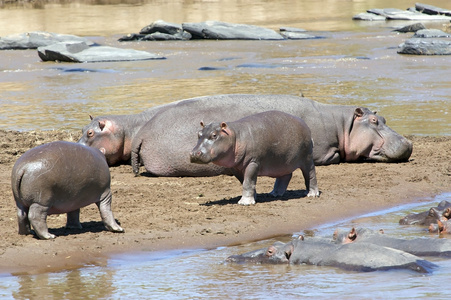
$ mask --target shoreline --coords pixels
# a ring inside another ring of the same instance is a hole
[[[113,199],[112,209],[115,217],[126,231],[122,234],[104,231],[96,205],[82,208],[80,218],[84,229],[64,229],[66,215],[50,215],[47,222],[51,232],[57,235],[56,239],[47,241],[39,240],[30,235],[22,236],[17,234],[16,208],[11,196],[10,173],[15,160],[25,151],[40,144],[56,140],[76,141],[80,132],[59,130],[48,132],[44,131],[26,132],[0,131],[0,144],[3,149],[0,159],[0,180],[3,191],[0,203],[0,219],[3,229],[0,245],[0,275],[34,274],[72,269],[92,264],[105,267],[110,256],[115,254],[182,249],[213,249],[220,246],[228,246],[261,240],[314,228],[328,223],[406,204],[428,200],[442,193],[451,192],[451,137],[409,136],[415,146],[409,162],[392,164],[372,163],[343,164],[317,167],[318,184],[322,193],[319,198],[301,198],[304,187],[301,172],[296,170],[285,197],[273,198],[268,196],[274,182],[273,178],[259,177],[257,185],[257,205],[245,207],[236,204],[241,194],[241,186],[235,178],[228,176],[206,177],[134,177],[130,166],[111,167]]]

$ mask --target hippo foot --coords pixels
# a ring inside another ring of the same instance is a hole
[[[314,190],[309,190],[308,194],[307,192],[307,197],[319,197],[320,195],[319,191],[316,189]]]
[[[38,237],[40,239],[47,240],[51,239],[55,239],[56,237],[57,236],[48,232],[44,233],[37,233],[35,230],[35,233]]]
[[[119,233],[123,233],[126,231],[123,228],[116,224],[117,225],[113,226],[105,225],[106,229],[112,232]]]
[[[254,205],[256,203],[254,198],[252,197],[248,197],[242,196],[240,200],[239,199],[238,204],[243,205]]]

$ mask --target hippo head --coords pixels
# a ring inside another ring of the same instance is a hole
[[[226,262],[243,263],[268,264],[285,264],[289,263],[289,256],[293,252],[292,247],[293,247],[291,243],[286,244],[279,242],[277,242],[267,248],[260,249],[239,255],[233,255],[227,258]]]
[[[354,161],[365,160],[381,162],[400,162],[408,160],[412,152],[412,143],[407,139],[396,132],[386,125],[386,119],[377,115],[368,109],[359,107],[354,110],[354,117],[349,135],[345,147],[345,160],[349,162]]]
[[[104,117],[91,118],[91,122],[83,128],[81,137],[78,142],[78,143],[98,149],[105,155],[108,165],[111,166],[116,165],[124,160],[123,154],[124,152],[124,143],[123,132],[119,128],[114,121]],[[130,158],[129,157],[124,159],[126,160]]]

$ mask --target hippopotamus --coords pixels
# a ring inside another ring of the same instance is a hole
[[[368,243],[360,243],[338,244],[328,242],[321,238],[305,238],[301,237],[284,244],[280,242],[275,243],[267,248],[261,249],[238,255],[232,255],[226,259],[227,262],[242,263],[248,262],[262,264],[290,264],[294,265],[303,264],[322,266],[330,266],[352,271],[366,272],[371,271],[397,269],[407,269],[422,273],[428,273],[438,266],[417,256],[399,250]]]
[[[369,243],[400,250],[419,256],[430,256],[451,257],[451,240],[443,239],[426,238],[404,239],[387,236],[383,231],[376,231],[365,228],[357,228],[359,229],[352,228],[351,231],[343,231],[337,230],[334,234],[334,239],[337,244],[356,243],[363,243],[367,244]]]
[[[314,197],[319,196],[315,168],[313,161],[312,152],[313,147],[310,130],[302,119],[280,111],[267,111],[242,118],[233,122],[211,123],[207,125],[200,121],[202,129],[198,134],[198,142],[191,152],[190,157],[190,162],[205,164],[211,162],[217,165],[233,169],[233,173],[243,185],[243,192],[238,204],[245,205],[255,204],[257,176],[268,176],[277,178],[273,190],[270,194],[275,197],[282,196],[285,192],[294,170],[300,168],[304,177],[308,197]]]
[[[81,228],[79,217],[80,208],[94,203],[98,206],[102,220],[106,228],[113,232],[125,232],[116,222],[111,209],[112,195],[110,187],[110,175],[109,168],[102,153],[97,149],[66,141],[57,141],[38,146],[25,152],[16,162],[12,170],[11,182],[13,195],[17,206],[19,234],[24,235],[31,233],[30,223],[39,239],[52,239],[56,236],[48,232],[46,220],[48,214],[56,214],[67,213],[67,228]]]
[[[399,224],[404,225],[419,225],[428,226],[432,223],[436,223],[442,216],[442,215],[446,213],[448,208],[451,208],[451,202],[444,200],[439,203],[437,207],[432,207],[428,210],[423,212],[417,213],[408,214],[408,215],[399,220]],[[448,216],[450,213],[448,210]]]
[[[137,157],[135,164],[142,162],[150,173],[156,176],[209,176],[231,173],[231,171],[213,164],[203,165],[192,165],[186,155],[196,142],[199,120],[209,123],[218,120],[237,120],[246,116],[270,110],[279,110],[299,117],[305,121],[310,128],[314,144],[313,157],[315,165],[325,165],[343,162],[368,161],[393,162],[407,161],[412,152],[412,143],[388,127],[384,118],[364,107],[323,104],[306,98],[287,95],[226,95],[206,96],[182,100],[150,109],[140,114],[103,116],[95,118],[84,128],[79,143],[101,149],[104,153],[110,166],[129,163],[131,155],[132,146]],[[177,136],[172,135],[177,131]]]
[[[432,223],[430,224],[429,228],[428,228],[431,233],[437,232],[441,235],[442,234],[450,234],[451,232],[451,208],[447,208],[440,219],[439,220],[438,219],[436,224]]]

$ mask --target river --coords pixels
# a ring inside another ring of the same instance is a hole
[[[414,1],[347,1],[343,0],[225,1],[107,1],[44,1],[0,3],[0,36],[37,30],[85,36],[100,44],[148,51],[166,56],[167,60],[82,64],[41,62],[36,50],[0,51],[0,129],[26,131],[30,130],[79,129],[89,121],[89,115],[136,113],[153,106],[191,97],[222,93],[283,94],[302,95],[324,103],[363,105],[386,117],[389,126],[402,134],[445,136],[451,134],[451,76],[449,56],[405,56],[396,53],[397,46],[412,34],[395,34],[392,29],[406,22],[352,22],[352,16],[371,8],[406,8],[414,5]],[[218,299],[329,298],[425,298],[446,299],[449,293],[443,283],[448,282],[451,275],[451,261],[439,260],[440,269],[431,275],[421,275],[403,271],[363,273],[344,272],[333,268],[301,266],[277,266],[231,265],[222,263],[227,256],[266,246],[274,241],[269,241],[210,250],[183,250],[161,253],[124,254],[112,257],[106,266],[86,266],[80,269],[35,275],[0,275],[0,298],[30,299],[39,298],[78,299],[194,299],[205,298]],[[212,20],[258,25],[277,30],[281,26],[303,28],[323,38],[312,40],[282,41],[255,41],[117,42],[118,37],[135,32],[158,19],[176,23]],[[420,210],[432,205],[430,201],[419,206],[399,207],[359,219],[345,220],[319,228],[317,234],[331,234],[338,225],[347,228],[357,222],[361,226],[383,228],[396,235],[408,238],[426,234],[418,228],[398,227],[397,220],[409,210]],[[427,1],[426,3],[449,9],[449,1]],[[428,28],[446,29],[442,22],[425,23]],[[444,194],[428,201],[450,200],[451,194]],[[287,241],[291,234],[277,239]]]

